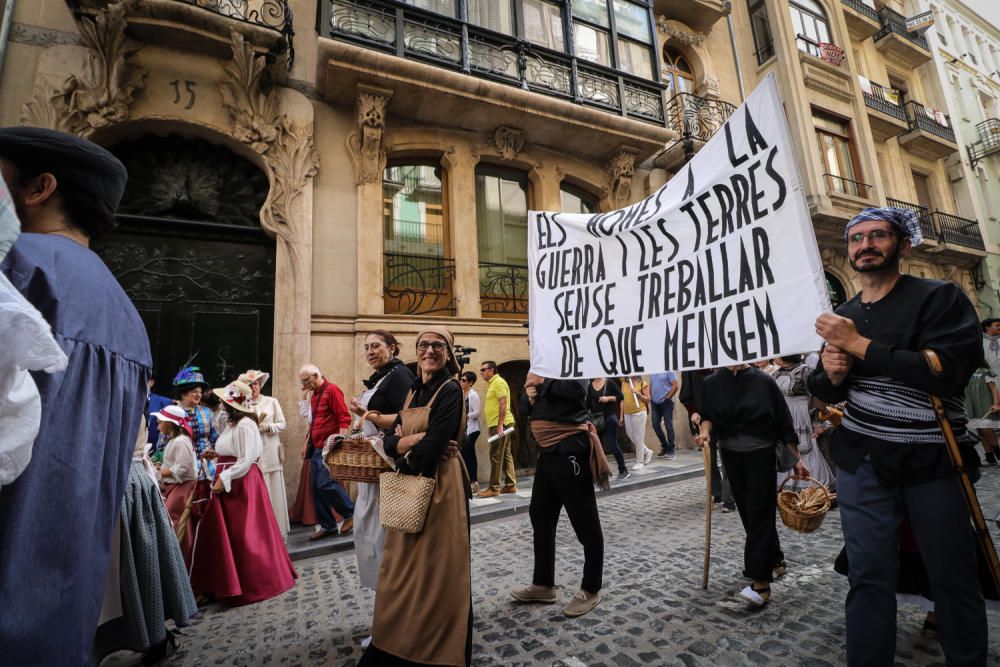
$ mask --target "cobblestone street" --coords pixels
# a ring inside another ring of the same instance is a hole
[[[561,614],[562,605],[517,606],[508,594],[510,588],[531,581],[531,531],[527,514],[473,526],[474,665],[549,665],[567,667],[654,665],[836,665],[845,663],[843,603],[847,588],[846,580],[832,571],[832,563],[842,544],[838,511],[832,511],[819,531],[806,536],[778,526],[790,573],[774,585],[773,601],[761,611],[749,612],[733,595],[747,582],[740,577],[743,535],[737,514],[715,513],[712,567],[709,590],[700,589],[703,529],[703,481],[697,478],[603,498],[600,502],[606,545],[604,600],[592,613],[571,621]],[[208,608],[180,639],[180,648],[171,665],[354,665],[362,652],[359,643],[367,634],[373,596],[359,589],[353,552],[300,561],[297,588],[276,599],[241,609]],[[908,605],[898,611],[897,665],[923,666],[944,664],[938,643],[921,635],[922,611]],[[578,587],[583,555],[564,516],[558,546],[560,599],[564,605]],[[988,520],[1000,510],[1000,472],[988,469],[978,487]],[[1000,664],[1000,611],[990,611],[992,664]],[[120,656],[104,664],[129,664]]]

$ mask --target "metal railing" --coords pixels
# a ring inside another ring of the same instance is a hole
[[[875,21],[880,21],[879,16],[874,8],[858,0],[842,0],[842,3],[850,7],[856,11],[870,18]]]
[[[689,93],[678,93],[671,98],[667,105],[667,112],[668,126],[679,134],[681,140],[692,139],[707,141],[717,132],[736,110],[736,106],[730,103],[719,100],[706,98]]]
[[[887,198],[887,204],[891,207],[904,209],[913,211],[917,213],[920,224],[923,237],[928,240],[937,240],[939,235],[930,216],[928,207],[921,205],[891,198]]]
[[[758,65],[762,65],[766,62],[775,57],[775,52],[773,40],[762,45],[754,52]]]
[[[976,142],[967,146],[971,165],[974,168],[979,161],[988,156],[1000,152],[1000,119],[994,118],[990,118],[976,125],[979,138]]]
[[[929,45],[925,37],[916,33],[907,30],[905,17],[888,7],[884,7],[877,12],[883,27],[874,35],[873,41],[878,41],[891,33],[894,33],[905,38],[920,47],[929,51]]]
[[[956,140],[949,116],[940,112],[931,115],[926,112],[930,109],[918,101],[909,101],[904,105],[908,122],[911,130],[923,130],[954,143]]]
[[[797,48],[801,51],[803,51],[817,58],[821,57],[819,46],[817,42],[801,34],[796,34],[796,40]]]
[[[822,175],[827,179],[828,190],[832,192],[839,192],[861,198],[868,199],[870,190],[873,186],[865,183],[849,179],[841,176],[826,173]]]
[[[986,250],[977,221],[960,217],[956,215],[935,211],[930,215],[936,222],[941,231],[941,237],[944,242],[965,247],[981,250]]]
[[[906,114],[905,110],[901,104],[891,101],[891,96],[886,93],[891,89],[874,82],[870,82],[871,92],[863,91],[863,95],[866,105],[871,108],[903,121],[907,120]]]
[[[498,33],[461,20],[426,11],[397,0],[320,0],[319,31],[321,36],[351,42],[406,58],[425,62],[464,73],[611,112],[629,118],[665,126],[663,93],[664,85],[504,34]]]
[[[486,262],[479,262],[480,298],[481,309],[484,314],[514,314],[521,315],[527,313],[529,279],[528,266]]]
[[[427,256],[393,253],[384,253],[384,271],[383,290],[386,302],[386,313],[414,315],[443,315],[454,316],[457,310],[452,286],[456,275],[454,259],[435,256]]]

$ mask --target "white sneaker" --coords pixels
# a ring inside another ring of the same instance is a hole
[[[644,461],[645,464],[649,464],[653,459],[655,455],[654,454],[653,450],[649,449],[647,449],[645,454]]]
[[[632,466],[632,470],[640,470],[644,468],[644,464],[643,463],[639,463]]]

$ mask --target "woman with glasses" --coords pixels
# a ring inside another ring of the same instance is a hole
[[[394,417],[400,410],[415,379],[414,375],[399,358],[400,346],[394,335],[384,330],[374,330],[366,336],[363,346],[364,359],[374,371],[370,377],[363,382],[365,389],[358,397],[352,397],[349,402],[349,410],[359,418],[372,410],[381,414],[377,415],[370,414],[360,426],[368,436],[375,435],[380,428],[389,429],[393,426]],[[362,587],[375,591],[385,543],[385,530],[380,522],[379,489],[378,484],[358,483],[358,493],[354,509],[354,542],[359,576]],[[370,636],[361,642],[363,647],[367,647],[371,640]]]
[[[416,349],[419,373],[399,414],[393,419],[394,434],[384,438],[385,453],[394,458],[399,473],[436,478],[436,484],[422,531],[412,534],[387,530],[384,556],[378,580],[372,641],[358,667],[413,665],[470,665],[471,657],[472,608],[469,527],[469,480],[457,450],[457,440],[464,434],[463,393],[454,376],[459,372],[452,333],[444,327],[428,327],[418,334]]]

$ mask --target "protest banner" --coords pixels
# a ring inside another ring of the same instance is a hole
[[[819,349],[821,341],[813,329],[816,316],[830,309],[825,277],[774,74],[768,76],[703,148],[676,176],[646,199],[619,210],[595,214],[529,212],[529,317],[532,371],[546,378],[586,378],[711,368]]]

